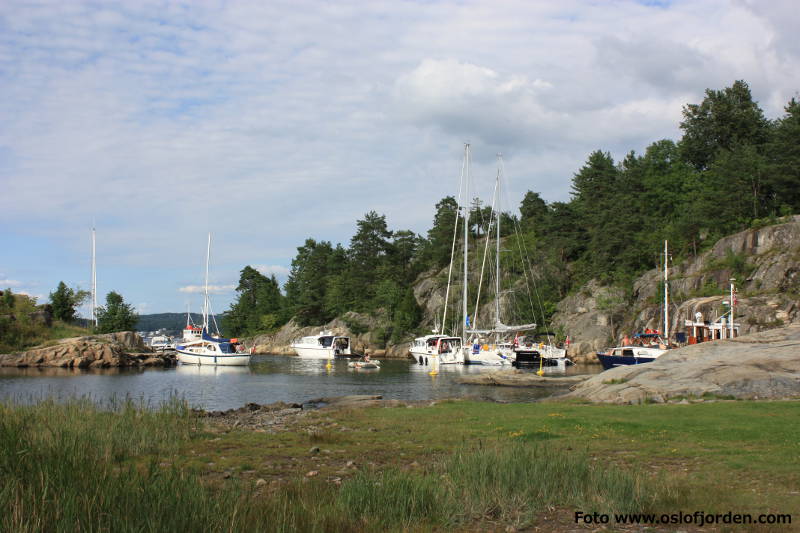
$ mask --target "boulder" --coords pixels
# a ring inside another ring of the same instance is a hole
[[[137,334],[130,332],[115,333],[62,339],[52,344],[47,344],[19,353],[0,355],[0,366],[26,367],[33,366],[40,367],[93,368],[137,366],[141,365],[148,366],[154,365],[162,366],[175,364],[175,356],[170,354],[154,354]]]
[[[729,340],[722,340],[687,346],[669,351],[651,363],[619,367],[603,372],[576,386],[565,396],[603,403],[627,403],[662,402],[677,398],[694,398],[777,399],[800,398],[800,324],[788,326]]]

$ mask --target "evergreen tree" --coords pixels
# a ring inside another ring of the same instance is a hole
[[[454,197],[448,196],[440,200],[436,205],[436,211],[431,229],[428,231],[427,240],[424,244],[423,257],[431,266],[439,268],[443,267],[450,261],[451,249],[458,213],[458,204]]]
[[[525,195],[520,205],[520,223],[523,228],[529,229],[533,228],[535,230],[537,226],[542,223],[547,215],[547,204],[541,197],[539,193],[529,190]]]
[[[88,291],[76,290],[68,287],[62,280],[58,285],[56,290],[49,294],[50,301],[52,308],[53,318],[69,323],[75,320],[76,310],[89,295]]]
[[[704,170],[710,167],[720,150],[733,150],[742,145],[762,145],[767,141],[769,124],[759,106],[753,99],[748,84],[738,79],[731,87],[718,91],[707,89],[705,99],[699,104],[690,104],[683,107],[684,120],[679,124],[685,133],[679,145],[684,158],[698,170]]]
[[[133,331],[138,320],[138,316],[131,305],[125,303],[122,296],[113,291],[108,293],[106,300],[106,305],[97,309],[98,325],[97,329],[99,333],[107,333],[123,331]]]
[[[325,241],[317,242],[313,239],[307,239],[304,245],[298,248],[298,252],[292,262],[292,268],[285,286],[287,306],[290,314],[294,316],[301,325],[310,325],[326,323],[333,318],[326,307],[326,294],[330,273],[331,264],[330,260],[334,250],[330,242]]]
[[[349,275],[351,282],[360,289],[354,295],[357,310],[367,310],[375,294],[379,270],[386,264],[392,235],[387,226],[385,217],[371,210],[365,215],[364,219],[357,221],[357,230],[351,241],[348,253],[350,270]]]
[[[223,327],[228,334],[232,336],[254,335],[261,332],[267,332],[282,325],[284,301],[277,281],[274,275],[268,278],[250,266],[246,266],[241,272],[237,289],[238,296],[232,304],[230,309],[223,318]]]
[[[800,103],[793,97],[785,107],[786,114],[775,122],[766,149],[766,167],[765,171],[767,204],[773,214],[795,213],[800,212]]]

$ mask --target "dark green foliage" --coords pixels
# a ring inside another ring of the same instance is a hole
[[[65,283],[61,281],[54,292],[49,295],[54,319],[70,323],[74,321],[76,316],[76,309],[89,295],[88,291],[77,290],[67,287]]]
[[[284,310],[285,306],[284,298],[274,275],[268,278],[250,266],[246,266],[241,272],[237,292],[238,296],[224,316],[222,322],[223,329],[227,335],[235,337],[272,332],[286,322]]]
[[[767,141],[769,124],[758,105],[752,98],[749,87],[744,81],[738,80],[730,87],[720,91],[707,89],[705,99],[699,104],[689,104],[683,108],[684,121],[680,123],[685,135],[680,144],[683,157],[698,170],[706,170],[716,158],[720,150],[733,150],[744,145],[761,145]]]
[[[106,296],[106,306],[97,308],[98,325],[97,329],[99,333],[107,333],[123,331],[133,331],[138,321],[138,316],[131,305],[125,303],[122,296],[113,291]]]
[[[452,242],[454,233],[456,230],[456,223],[458,212],[458,204],[454,197],[448,195],[436,204],[436,211],[431,229],[428,232],[427,239],[423,246],[424,250],[423,255],[426,262],[434,266],[441,268],[449,262]]]

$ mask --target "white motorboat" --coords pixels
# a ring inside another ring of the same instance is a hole
[[[464,363],[464,358],[461,343],[461,338],[457,337],[438,334],[434,334],[416,338],[411,344],[410,352],[416,361],[420,364],[430,364],[434,355],[437,355],[439,359],[439,364],[459,364]]]
[[[178,361],[183,364],[204,365],[245,366],[249,364],[251,356],[237,340],[224,338],[220,335],[212,314],[208,290],[208,274],[210,257],[211,236],[209,232],[208,241],[203,312],[203,322],[199,338],[183,342],[176,347]],[[216,335],[210,335],[210,327],[209,316],[211,316],[216,330]],[[189,323],[186,328],[190,330],[190,335],[194,338],[194,330]],[[186,337],[186,329],[183,336]]]
[[[323,331],[316,335],[307,336],[294,340],[290,345],[295,351],[299,357],[313,359],[331,359],[341,356],[347,357],[351,355],[350,337],[336,335],[329,331]]]
[[[151,338],[149,345],[154,351],[161,352],[175,350],[176,346],[171,337],[164,335],[159,335]]]

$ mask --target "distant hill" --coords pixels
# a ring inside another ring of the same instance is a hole
[[[186,313],[158,313],[156,314],[150,314],[140,315],[136,327],[137,331],[156,331],[160,329],[164,329],[172,331],[179,331],[183,329],[186,324]],[[196,324],[202,324],[202,315],[197,313],[191,313],[192,320]],[[218,324],[221,319],[221,315],[215,315]]]

